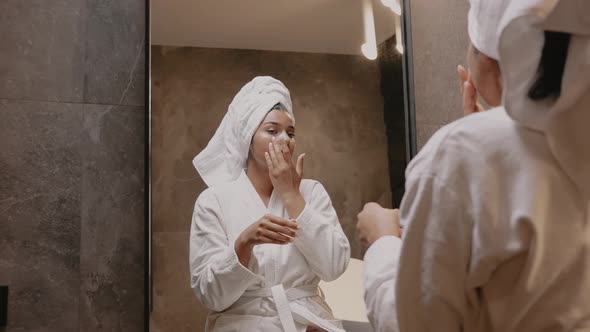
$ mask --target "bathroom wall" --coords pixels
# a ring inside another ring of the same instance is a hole
[[[462,108],[459,82],[456,69],[458,64],[466,65],[466,56],[469,40],[467,32],[467,14],[469,7],[469,2],[465,0],[410,0],[413,55],[417,146],[421,148],[428,139],[442,126],[462,116]]]
[[[145,0],[102,1],[94,0],[25,1],[3,0],[0,4],[0,183],[0,284],[9,285],[8,331],[144,331],[144,164]]]
[[[387,139],[381,83],[380,64],[358,56],[260,51],[152,46],[152,113],[153,129],[152,146],[154,307],[150,323],[153,331],[197,331],[204,326],[207,311],[197,301],[190,288],[188,261],[189,232],[194,202],[205,186],[192,165],[192,158],[204,148],[218,126],[232,99],[242,86],[257,75],[270,75],[282,80],[291,92],[297,124],[297,153],[306,153],[305,177],[320,180],[330,195],[344,230],[351,242],[353,258],[361,258],[360,248],[355,233],[356,215],[367,201],[378,201],[387,206],[392,206]],[[387,104],[389,112],[395,112],[396,103]],[[392,161],[400,155],[391,153]],[[397,112],[403,116],[403,106]]]

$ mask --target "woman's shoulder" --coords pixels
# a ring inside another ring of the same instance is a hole
[[[216,201],[217,201],[217,194],[216,189],[211,187],[208,187],[202,191],[197,197],[196,201],[195,202],[195,209],[200,206],[202,207],[208,205],[212,205],[210,204]]]
[[[502,106],[485,112],[473,114],[457,120],[439,129],[410,163],[406,171],[406,180],[424,175],[433,176],[444,182],[455,182],[460,179],[471,181],[485,172],[491,170],[505,170],[518,171],[534,160],[546,158],[546,141],[541,133],[521,127],[510,118]]]
[[[314,186],[319,185],[317,184],[321,185],[321,183],[319,181],[312,179],[305,178],[301,180],[300,186],[300,190],[303,194],[303,192],[308,192],[312,190],[313,190]]]
[[[442,165],[455,165],[475,162],[486,159],[485,155],[494,153],[500,149],[506,149],[514,142],[515,132],[515,124],[508,116],[503,108],[496,108],[485,112],[473,114],[459,119],[440,128],[428,141],[410,163],[407,169],[407,173],[435,172],[440,172]]]
[[[320,181],[313,179],[302,179],[300,186],[300,190],[304,197],[308,195],[312,195],[312,194],[316,195],[320,194],[321,195],[327,194],[325,187],[324,187]]]
[[[210,187],[208,187],[201,192],[197,197],[195,205],[209,204],[213,202],[217,202],[229,193],[235,192],[235,184],[232,182],[227,182],[229,183],[220,184]]]

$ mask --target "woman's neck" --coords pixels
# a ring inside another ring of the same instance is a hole
[[[247,175],[250,181],[253,185],[257,192],[261,197],[265,201],[270,198],[273,190],[273,186],[266,168],[259,167],[254,161],[248,160],[247,171]]]

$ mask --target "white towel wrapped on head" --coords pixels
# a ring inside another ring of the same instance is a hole
[[[238,178],[241,172],[246,166],[250,144],[253,136],[263,119],[273,106],[279,103],[287,110],[295,121],[292,109],[292,104],[289,91],[282,82],[269,76],[258,76],[244,86],[234,98],[230,105],[226,114],[217,130],[205,149],[193,159],[193,164],[205,182],[209,187],[224,183],[230,182]]]

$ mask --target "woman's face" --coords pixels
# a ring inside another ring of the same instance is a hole
[[[250,148],[250,154],[249,158],[254,160],[259,166],[266,168],[265,152],[268,152],[269,143],[271,143],[273,136],[277,142],[284,142],[287,144],[292,156],[295,149],[295,129],[291,115],[287,112],[279,110],[272,110],[267,114],[254,134]]]

